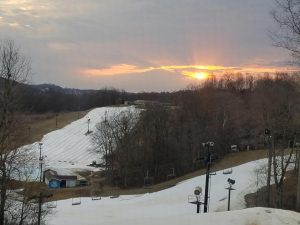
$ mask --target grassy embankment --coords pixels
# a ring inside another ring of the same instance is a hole
[[[108,186],[104,186],[101,193],[101,196],[123,195],[138,194],[149,193],[159,191],[173,186],[182,181],[198,176],[205,174],[205,169],[202,169],[189,173],[183,176],[175,178],[174,179],[151,186],[151,188],[134,188],[124,189],[113,187]],[[245,163],[267,157],[267,151],[263,150],[256,150],[254,151],[238,152],[229,154],[214,165],[212,169],[215,170],[220,170],[240,165]],[[74,197],[90,197],[90,191],[89,187],[81,187],[79,188],[70,188],[66,189],[54,190],[51,192],[55,195],[49,200],[57,200],[66,199]]]
[[[87,111],[71,112],[64,112],[56,114],[54,113],[40,114],[26,115],[25,118],[26,124],[28,124],[28,137],[26,141],[26,145],[27,144],[33,143],[41,140],[43,136],[44,135],[50,132],[64,127],[72,122],[85,116],[90,110],[85,110]]]

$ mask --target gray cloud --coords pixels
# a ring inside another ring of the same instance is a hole
[[[0,39],[12,38],[21,46],[25,54],[31,58],[34,72],[33,83],[51,82],[70,87],[93,88],[100,88],[106,86],[113,86],[130,90],[171,90],[184,87],[194,80],[184,78],[178,74],[172,74],[159,71],[123,76],[88,78],[79,74],[80,69],[107,67],[120,64],[128,64],[146,67],[152,66],[175,65],[215,65],[241,67],[263,61],[265,65],[286,60],[286,55],[282,50],[273,48],[266,32],[274,26],[269,12],[274,6],[274,0],[253,0],[249,1],[233,0],[139,0],[47,0],[43,1],[37,0],[24,1],[20,0],[0,0]]]

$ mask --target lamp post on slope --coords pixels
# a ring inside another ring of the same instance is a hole
[[[204,213],[207,213],[208,211],[208,207],[209,189],[210,170],[211,164],[211,151],[210,147],[212,147],[214,146],[214,142],[210,142],[212,141],[205,143],[203,143],[203,146],[207,148],[207,156],[206,161],[207,165],[206,176],[205,187],[204,204]]]
[[[91,122],[90,118],[87,118],[87,126],[88,124],[86,135],[90,134],[91,133],[90,128],[90,120]]]
[[[40,142],[39,145],[39,156],[40,172],[40,186],[43,181],[43,167],[42,169],[43,162],[42,151],[42,147],[43,143]],[[39,198],[39,202],[38,207],[39,205],[38,212],[38,225],[42,224],[41,223],[42,206],[42,192],[40,189]]]
[[[271,174],[272,158],[273,142],[274,144],[271,132],[269,129],[265,129],[265,141],[268,148],[268,163],[267,180],[267,203],[270,208],[270,204],[271,186]]]
[[[43,160],[42,151],[42,147],[43,143],[40,142],[39,145],[39,158],[40,172],[40,182],[42,182],[43,174],[42,169],[43,171],[42,165],[43,167]]]

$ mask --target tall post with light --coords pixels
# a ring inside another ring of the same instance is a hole
[[[40,172],[40,182],[44,181],[43,180],[43,167],[42,169],[43,165],[43,160],[42,151],[42,147],[43,143],[40,142],[39,145],[39,158]]]
[[[58,113],[56,113],[55,117],[56,117],[55,122],[55,126],[57,129],[58,125]]]
[[[88,127],[88,129],[86,134],[89,134],[90,132],[90,119],[89,117],[87,121]]]
[[[40,183],[44,182],[43,181],[43,164],[42,147],[43,143],[40,142],[39,145],[39,156],[40,172]],[[42,192],[40,189],[39,198],[39,203],[38,207],[39,205],[38,212],[38,225],[42,224],[41,223],[42,206]]]
[[[209,188],[210,171],[211,163],[211,151],[210,147],[212,147],[214,146],[214,142],[210,142],[212,141],[204,143],[203,142],[203,146],[206,147],[207,151],[206,164],[207,168],[206,173],[205,190],[204,201],[204,213],[206,213],[208,212],[208,208]]]
[[[267,180],[267,203],[270,208],[270,204],[271,188],[271,175],[272,157],[273,139],[271,133],[272,132],[268,129],[265,129],[265,137],[266,145],[267,145],[269,149],[268,150],[268,163]]]

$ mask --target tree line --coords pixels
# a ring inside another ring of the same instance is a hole
[[[220,158],[231,151],[230,145],[238,145],[239,149],[244,150],[267,148],[269,144],[265,134],[266,129],[271,130],[274,144],[276,149],[285,149],[291,143],[296,144],[299,133],[299,95],[300,81],[297,74],[277,74],[273,76],[269,75],[254,78],[254,76],[238,74],[225,74],[220,80],[213,77],[200,86],[193,86],[181,91],[177,92],[171,105],[161,104],[148,104],[138,113],[130,111],[119,114],[98,124],[97,130],[93,136],[93,142],[95,146],[95,150],[103,155],[108,180],[113,184],[117,184],[124,187],[145,185],[146,179],[151,178],[151,182],[156,183],[166,180],[174,176],[179,176],[195,170],[206,164],[202,159],[205,153],[201,143],[211,141],[215,142],[214,151],[215,158]],[[274,171],[283,176],[286,170],[278,172],[282,163],[277,156],[278,151],[273,151],[273,166],[279,169]],[[280,177],[276,182],[280,186],[283,181]],[[282,198],[279,190],[278,199]]]
[[[30,85],[22,84],[18,86],[18,88],[22,94],[18,97],[20,107],[19,110],[28,113],[42,113],[53,112],[55,113],[69,111],[74,111],[87,110],[92,108],[99,107],[121,104],[125,101],[144,100],[157,100],[167,102],[173,101],[174,93],[163,92],[159,93],[133,93],[111,88],[105,88],[97,90],[88,90],[66,89],[53,85]]]
[[[0,225],[21,224],[42,224],[45,214],[46,216],[47,210],[39,210],[36,197],[29,198],[30,194],[33,190],[31,181],[34,179],[32,175],[36,169],[35,164],[37,160],[31,149],[20,148],[22,141],[26,138],[25,131],[25,127],[20,113],[21,109],[19,103],[22,93],[20,89],[21,84],[27,80],[27,77],[30,72],[30,65],[27,59],[22,55],[20,51],[15,45],[13,41],[6,41],[0,43],[0,76],[1,80],[0,87]],[[22,191],[16,191],[16,187],[22,187]],[[23,186],[17,185],[24,181]],[[37,215],[40,215],[39,219]]]

